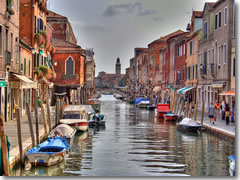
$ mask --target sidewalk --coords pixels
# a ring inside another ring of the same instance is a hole
[[[229,122],[229,125],[226,125],[226,121],[222,119],[220,115],[218,115],[216,121],[214,121],[214,125],[212,124],[210,124],[209,118],[206,112],[204,115],[203,124],[204,128],[213,132],[213,133],[220,134],[224,136],[230,137],[231,138],[235,138],[235,123]],[[201,111],[198,111],[197,122],[201,123]]]
[[[20,157],[18,140],[17,129],[17,122],[16,120],[12,120],[12,121],[5,123],[5,125],[6,133],[10,142],[10,149],[9,153],[10,159],[10,168],[13,168],[16,164],[20,162]],[[32,141],[29,126],[27,116],[23,116],[21,119],[21,126],[22,138],[23,154],[25,155],[27,151],[31,149],[32,147]],[[41,143],[44,139],[44,135],[45,133],[43,124],[39,124],[39,131],[40,141]],[[36,140],[36,127],[35,123],[33,123],[33,127],[35,138]],[[52,128],[55,124],[54,121],[55,119],[51,116]],[[51,115],[52,115],[52,113],[51,111]]]

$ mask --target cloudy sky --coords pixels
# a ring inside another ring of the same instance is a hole
[[[125,73],[125,68],[129,67],[129,59],[134,56],[134,47],[147,47],[147,45],[156,39],[179,29],[184,30],[186,29],[186,25],[190,22],[192,10],[203,10],[204,4],[207,0],[49,0],[48,7],[50,10],[67,17],[72,25],[76,37],[79,45],[83,48],[93,48],[95,53],[96,69],[96,77],[99,71],[104,71],[110,73],[115,73],[115,65],[117,57],[120,57],[122,66],[122,73]],[[217,0],[209,0],[214,2]]]

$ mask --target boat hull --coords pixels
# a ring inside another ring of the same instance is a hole
[[[151,104],[144,104],[140,103],[136,105],[138,108],[146,108]]]
[[[201,125],[197,126],[190,126],[177,123],[177,125],[176,123],[177,129],[187,132],[197,132],[201,127]]]
[[[42,153],[37,153],[31,154],[27,156],[32,166],[36,167],[37,166],[47,166],[45,167],[55,165],[63,161],[64,160],[64,156],[66,152],[61,152],[63,153],[59,153],[55,155],[44,154]]]
[[[164,112],[158,111],[157,113],[157,117],[160,118],[164,118],[164,115],[168,113],[169,112]]]
[[[99,104],[90,104],[95,111],[96,112],[100,112],[101,105]]]
[[[65,119],[61,120],[60,119],[60,123],[69,125],[69,126],[74,128],[78,131],[87,131],[89,126],[89,122],[87,121],[80,121],[82,120],[78,121],[74,120],[76,121],[71,120],[73,121],[69,120],[63,120]]]
[[[176,115],[169,116],[165,114],[164,115],[164,119],[167,121],[173,121],[177,120],[178,116]]]

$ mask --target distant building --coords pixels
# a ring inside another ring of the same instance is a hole
[[[121,67],[120,58],[118,57],[116,61],[115,70],[115,74],[110,74],[103,71],[99,72],[98,76],[95,79],[95,87],[98,88],[107,88],[124,87],[126,84],[126,76],[125,74],[121,74]]]
[[[88,90],[89,95],[92,96],[94,94],[95,90],[95,62],[93,57],[94,55],[93,49],[87,49],[86,51],[85,68],[86,83],[86,87]]]

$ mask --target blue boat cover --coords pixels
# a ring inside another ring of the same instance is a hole
[[[229,159],[236,161],[235,160],[235,155],[231,155],[230,157],[229,155]]]
[[[63,152],[69,149],[69,144],[66,139],[62,138],[63,137],[56,136],[55,138],[49,139],[34,147],[27,152],[26,155],[29,155],[35,153],[40,153],[51,154],[55,154],[61,152]]]
[[[137,104],[141,101],[149,101],[149,99],[141,98],[142,97],[138,98],[137,98],[135,102],[135,104]]]

